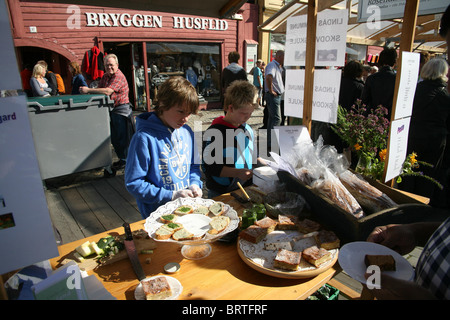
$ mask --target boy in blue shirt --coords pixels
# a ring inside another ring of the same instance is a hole
[[[188,80],[182,77],[173,77],[165,81],[161,86],[158,92],[158,104],[154,112],[143,113],[136,118],[136,131],[130,143],[125,170],[125,185],[127,189],[136,199],[141,215],[145,219],[160,206],[179,197],[202,197],[202,186],[200,170],[200,160],[192,129],[186,124],[191,114],[198,112],[199,102],[196,90]]]

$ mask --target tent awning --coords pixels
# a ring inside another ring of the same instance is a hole
[[[348,8],[348,1],[336,0],[324,0],[318,2],[318,11],[329,9],[337,10],[342,9],[348,10],[349,14],[347,37],[347,42],[351,43],[382,46],[391,43],[398,47],[402,33],[402,19],[393,19],[380,21],[379,28],[374,28],[369,24],[365,22],[357,23],[358,4],[357,2]],[[438,34],[441,14],[433,14],[418,16],[415,34],[414,45],[414,49],[425,50],[440,53],[446,52],[446,43]],[[258,26],[258,30],[262,32],[285,33],[287,19],[292,16],[307,14],[308,0],[297,0],[289,3]]]

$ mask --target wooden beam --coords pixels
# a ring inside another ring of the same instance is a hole
[[[319,0],[309,0],[308,2],[307,25],[308,23],[307,33],[305,71],[304,97],[303,102],[303,124],[308,130],[311,134],[312,111],[312,107],[314,83],[315,59],[316,37],[317,15],[318,9],[317,5]]]
[[[414,41],[415,32],[415,28],[417,21],[417,17],[419,5],[419,0],[407,0],[405,5],[404,14],[404,20],[402,30],[402,34],[400,44],[399,56],[397,62],[397,70],[393,103],[391,113],[391,119],[390,128],[392,125],[392,123],[395,119],[396,104],[397,104],[399,86],[400,84],[401,74],[402,52],[412,52]],[[388,139],[387,151],[383,175],[383,181],[385,180],[387,169],[390,150],[389,151],[390,139],[390,133]],[[391,180],[389,185],[393,186],[394,180]]]

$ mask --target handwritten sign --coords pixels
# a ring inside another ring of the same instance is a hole
[[[395,119],[399,119],[405,117],[411,116],[412,112],[414,97],[417,83],[418,79],[420,59],[420,53],[415,53],[403,51],[401,61],[401,74],[399,87],[398,91],[397,102],[395,112]]]
[[[330,123],[337,123],[337,114],[339,95],[341,76],[341,70],[324,70],[316,70],[314,74],[314,87],[312,109],[312,120]],[[299,118],[303,118],[303,107],[304,87],[305,71],[288,69],[286,72],[285,99],[285,115]]]
[[[312,143],[312,141],[307,128],[304,126],[278,126],[274,128],[276,133],[277,137],[278,144],[280,148],[280,156],[284,158],[288,158],[292,153],[295,147],[302,143]]]
[[[318,13],[317,20],[315,66],[343,66],[345,63],[346,43],[346,39],[348,19],[348,14],[346,10],[325,10]],[[307,15],[288,17],[287,22],[285,49],[285,57],[284,64],[287,66],[305,66],[306,54],[306,43]]]
[[[403,165],[407,155],[407,150],[409,129],[410,123],[410,117],[409,117],[397,120],[394,120],[391,124],[390,136],[389,153],[388,163],[386,173],[385,182],[386,182],[400,175],[402,171]]]

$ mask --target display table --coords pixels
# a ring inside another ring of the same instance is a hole
[[[194,300],[198,299],[219,300],[282,300],[305,299],[332,278],[336,271],[333,267],[313,278],[301,279],[283,279],[266,275],[255,270],[248,266],[240,257],[237,250],[236,242],[228,243],[217,241],[212,244],[212,252],[208,257],[198,260],[188,260],[183,258],[180,245],[175,243],[158,242],[157,247],[152,254],[143,254],[139,256],[143,269],[147,276],[164,275],[164,267],[167,263],[176,262],[180,264],[181,268],[177,273],[169,275],[179,280],[184,289],[178,299],[183,300]],[[129,260],[125,259],[121,261],[89,271],[88,274],[94,274],[103,284],[106,289],[115,297],[122,300],[133,300],[135,289],[139,283]],[[96,241],[109,234],[124,234],[123,228],[118,228],[58,247],[60,256],[51,260],[52,267],[57,267],[59,263],[63,261],[65,256],[87,240]],[[240,214],[244,207],[227,193],[214,199],[230,204]],[[143,229],[144,220],[131,224],[131,230]],[[146,258],[151,258],[151,262],[147,263]]]

